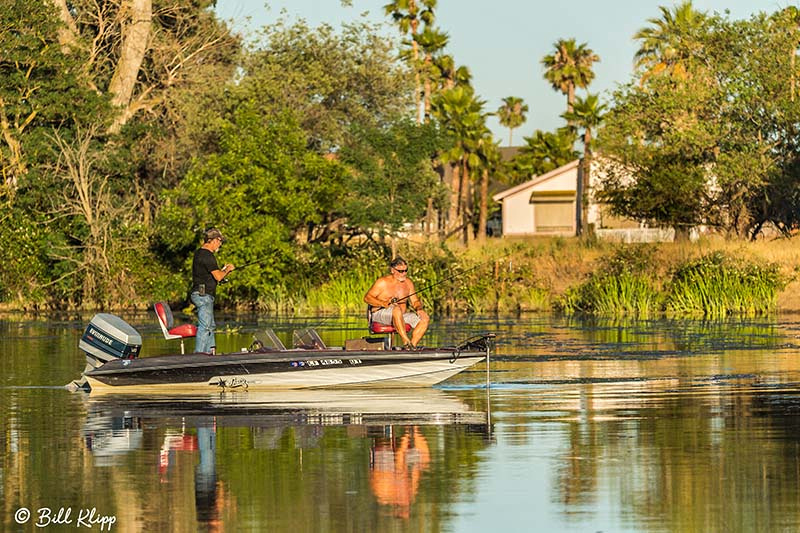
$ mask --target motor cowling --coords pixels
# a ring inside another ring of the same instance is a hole
[[[79,342],[79,348],[86,353],[87,364],[94,368],[98,367],[107,362],[117,359],[134,359],[138,357],[142,343],[142,338],[138,331],[118,316],[106,313],[98,313],[90,321]]]

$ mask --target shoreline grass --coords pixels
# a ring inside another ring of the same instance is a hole
[[[557,237],[553,238],[495,239],[466,248],[455,245],[426,245],[403,243],[397,252],[409,261],[410,275],[426,308],[435,315],[500,314],[548,312],[643,318],[751,316],[780,312],[800,312],[800,240],[786,239],[753,242],[729,241],[719,238],[706,238],[693,243],[624,244]],[[270,314],[358,314],[364,312],[363,296],[376,278],[388,272],[385,259],[370,256],[362,260],[355,258],[329,263],[330,276],[277,285],[255,302],[239,302],[220,298],[216,306],[222,311],[257,311]],[[0,312],[19,312],[24,310],[0,306]]]

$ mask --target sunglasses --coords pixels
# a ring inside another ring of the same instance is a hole
[[[408,270],[408,268],[404,269],[400,269],[396,268],[394,269],[399,273],[406,273]]]

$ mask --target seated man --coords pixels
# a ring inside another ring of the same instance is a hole
[[[429,316],[423,309],[423,304],[415,293],[414,283],[407,276],[408,266],[404,259],[398,256],[390,262],[390,274],[377,279],[363,299],[372,308],[372,320],[380,324],[393,325],[404,344],[404,348],[415,349],[429,326]],[[406,330],[406,324],[410,325],[414,329],[410,340]]]

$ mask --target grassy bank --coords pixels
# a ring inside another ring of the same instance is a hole
[[[398,250],[410,262],[410,275],[418,289],[431,287],[420,294],[427,307],[440,314],[543,312],[587,313],[600,315],[649,317],[662,315],[719,317],[730,315],[750,316],[781,311],[800,311],[800,285],[796,280],[800,258],[800,244],[792,240],[746,243],[709,238],[694,243],[623,244],[581,241],[569,238],[542,238],[526,240],[494,240],[465,249],[449,247],[409,245]],[[317,286],[310,285],[292,298],[295,312],[354,313],[364,311],[363,295],[375,278],[387,272],[381,261],[341,270],[335,278]]]
[[[610,316],[654,317],[658,316],[719,317],[730,315],[749,316],[779,312],[800,312],[800,241],[784,239],[751,243],[710,238],[691,243],[621,244],[555,237],[518,240],[492,239],[482,245],[474,244],[467,248],[450,245],[402,243],[398,252],[409,261],[409,273],[427,309],[438,315],[543,312],[583,313]],[[304,315],[321,314],[356,314],[365,312],[363,296],[375,279],[388,271],[385,258],[371,252],[365,255],[325,261],[325,269],[312,269],[314,275],[299,273],[284,286],[275,285],[269,294],[260,296],[256,302],[239,302],[221,288],[217,305],[221,309]]]

